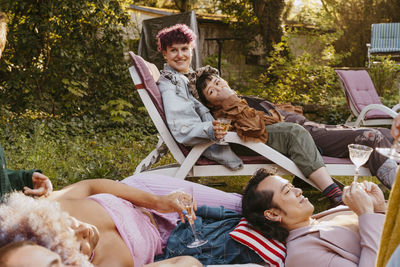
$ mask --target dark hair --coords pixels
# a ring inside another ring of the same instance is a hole
[[[212,77],[217,77],[217,75],[207,72],[205,72],[199,76],[196,80],[196,90],[199,96],[201,102],[208,107],[212,107],[212,106],[206,98],[203,91],[207,86],[207,85],[212,79]]]
[[[267,220],[264,215],[264,211],[272,208],[276,208],[282,210],[277,204],[273,202],[273,198],[274,192],[270,190],[265,190],[261,191],[257,190],[258,184],[265,179],[275,174],[275,173],[262,168],[255,173],[249,181],[244,191],[242,201],[242,214],[254,228],[261,232],[265,237],[277,240],[284,243],[289,234],[288,230],[280,225],[280,222]]]
[[[0,266],[6,267],[8,266],[7,262],[8,258],[9,257],[11,252],[16,250],[19,248],[29,245],[33,246],[37,244],[31,241],[17,241],[19,242],[14,242],[6,245],[2,247],[0,247]]]
[[[158,32],[157,36],[156,37],[157,41],[157,45],[158,51],[166,51],[167,47],[172,45],[175,44],[184,44],[189,43],[193,49],[195,45],[196,35],[187,25],[183,24],[177,24],[175,25],[170,27],[164,28]]]
[[[2,52],[4,50],[6,42],[7,26],[7,17],[5,13],[1,12],[0,13],[0,52]]]

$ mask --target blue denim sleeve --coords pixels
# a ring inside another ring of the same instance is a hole
[[[202,114],[198,114],[196,111],[198,103],[194,102],[186,89],[186,86],[184,82],[180,80],[175,80],[176,85],[164,77],[160,77],[158,84],[162,97],[166,117],[169,129],[177,142],[190,146],[215,140],[212,124],[213,118],[207,109],[201,109]]]

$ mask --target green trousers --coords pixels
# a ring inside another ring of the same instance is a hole
[[[306,177],[307,177],[316,170],[325,166],[322,158],[309,132],[299,125],[294,123],[283,122],[275,124],[265,126],[269,135],[266,144],[288,157],[294,162]]]

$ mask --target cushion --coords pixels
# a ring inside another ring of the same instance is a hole
[[[400,52],[400,23],[383,23],[379,24],[372,24],[371,31],[371,46],[370,53],[381,53]]]
[[[358,113],[359,113],[367,106],[371,104],[382,104],[370,76],[366,70],[336,70],[336,72],[342,80],[344,85],[347,92],[347,95],[350,99]],[[365,119],[381,119],[392,118],[389,115],[379,110],[371,110],[366,113]]]
[[[146,64],[145,60],[139,56],[134,54],[133,52],[128,52],[138,73],[141,78],[144,85],[144,88],[148,93],[160,115],[164,121],[166,121],[164,111],[161,94],[155,82],[155,78],[159,77],[159,72],[154,72],[156,67],[151,65],[151,63]]]
[[[236,227],[229,235],[236,241],[248,247],[253,250],[267,263],[271,266],[284,267],[285,260],[286,254],[286,245],[282,242],[264,237],[260,232],[251,227],[246,219],[242,218],[239,223]]]

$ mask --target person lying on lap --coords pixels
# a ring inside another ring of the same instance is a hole
[[[287,104],[283,105],[275,105],[263,99],[250,96],[239,96],[230,88],[227,82],[218,75],[218,71],[210,67],[205,67],[198,70],[196,75],[192,80],[191,84],[192,92],[195,91],[200,101],[208,107],[209,107],[214,117],[226,117],[232,120],[232,124],[235,130],[242,139],[262,142],[266,142],[269,134],[268,126],[284,122],[290,122],[300,125],[309,132],[322,155],[332,157],[345,158],[349,158],[348,147],[349,144],[359,144],[368,146],[373,148],[380,147],[390,147],[393,141],[390,130],[385,128],[367,129],[369,128],[355,128],[338,125],[326,125],[308,121],[301,113],[298,108]],[[384,185],[390,189],[395,178],[396,172],[398,167],[396,162],[382,155],[374,150],[368,160],[367,165],[373,175],[375,175]]]

